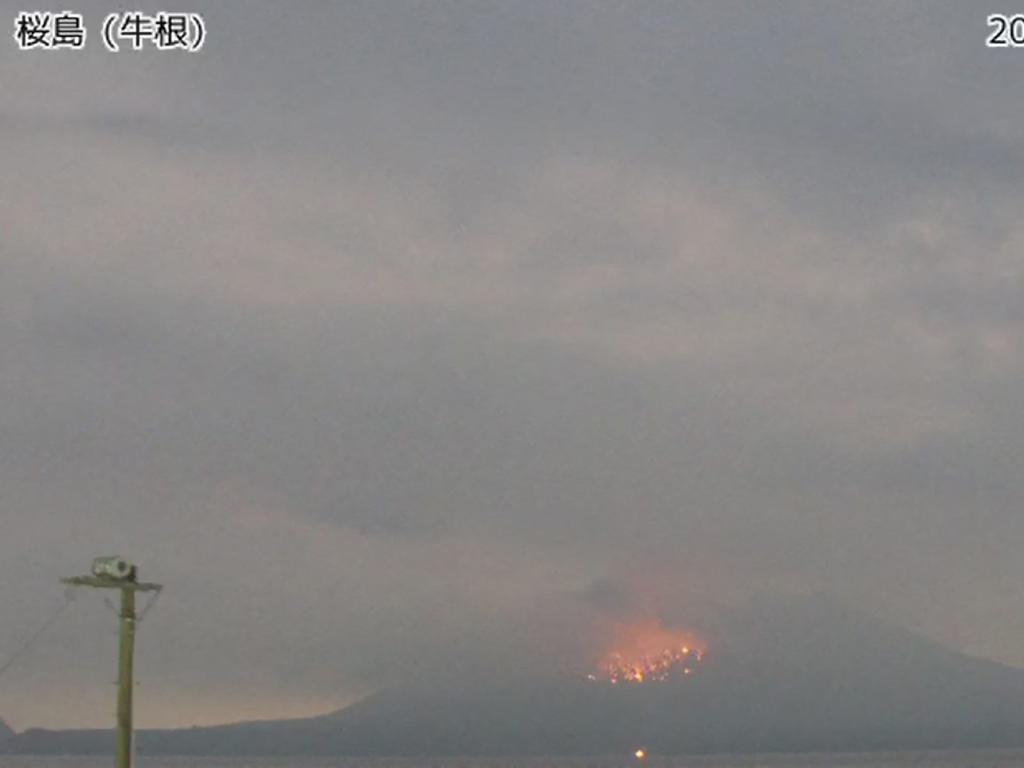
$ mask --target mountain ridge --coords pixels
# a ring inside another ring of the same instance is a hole
[[[1024,746],[1024,671],[950,650],[906,630],[818,599],[764,603],[724,618],[704,660],[693,676],[662,683],[612,685],[579,678],[547,680],[506,677],[483,681],[383,690],[341,710],[310,718],[138,733],[139,752],[154,754],[490,755],[589,754],[627,753],[642,745],[651,753],[851,751],[880,749]],[[114,738],[111,731],[43,731],[31,728],[0,746],[6,752],[108,752]]]

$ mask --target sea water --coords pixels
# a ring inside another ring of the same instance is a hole
[[[1024,768],[1024,750],[987,750],[977,751],[914,752],[719,756],[652,756],[642,762],[631,757],[469,758],[285,758],[191,757],[139,756],[136,760],[136,768],[691,768],[877,768]],[[113,757],[0,756],[0,768],[112,768]]]

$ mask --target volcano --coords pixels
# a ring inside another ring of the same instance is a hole
[[[515,754],[631,754],[642,744],[651,754],[728,752],[823,751],[1024,746],[1024,670],[969,657],[823,598],[792,600],[762,600],[723,620],[695,674],[636,684],[574,678],[537,680],[495,677],[484,683],[422,686],[382,691],[344,709],[316,718],[164,731],[142,731],[138,738],[140,752],[173,754],[484,755]],[[107,752],[113,735],[105,731],[50,732],[31,729],[8,740],[3,748],[10,752]]]

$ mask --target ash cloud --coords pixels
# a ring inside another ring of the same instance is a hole
[[[78,59],[0,51],[11,99],[0,118],[6,157],[0,213],[0,601],[0,650],[16,647],[60,597],[56,578],[82,570],[95,553],[121,550],[169,588],[142,634],[142,723],[162,726],[321,711],[398,680],[497,664],[548,675],[596,640],[595,620],[643,609],[680,624],[758,592],[825,592],[959,649],[1021,665],[1021,600],[1020,371],[1020,86],[1013,62],[985,50],[977,13],[956,3],[895,3],[830,9],[794,2],[752,15],[744,4],[436,3],[401,8],[354,2],[286,12],[267,2],[202,4],[211,37],[201,56],[112,56],[93,46]],[[110,616],[85,599],[6,685],[4,718],[18,726],[106,724]],[[86,2],[87,20],[109,10]]]

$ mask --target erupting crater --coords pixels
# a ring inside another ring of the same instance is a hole
[[[637,684],[655,682],[664,682],[689,676],[695,672],[702,661],[706,650],[703,642],[691,632],[667,628],[655,621],[618,625],[614,633],[614,643],[601,659],[597,670],[586,676],[591,681],[612,684]]]

